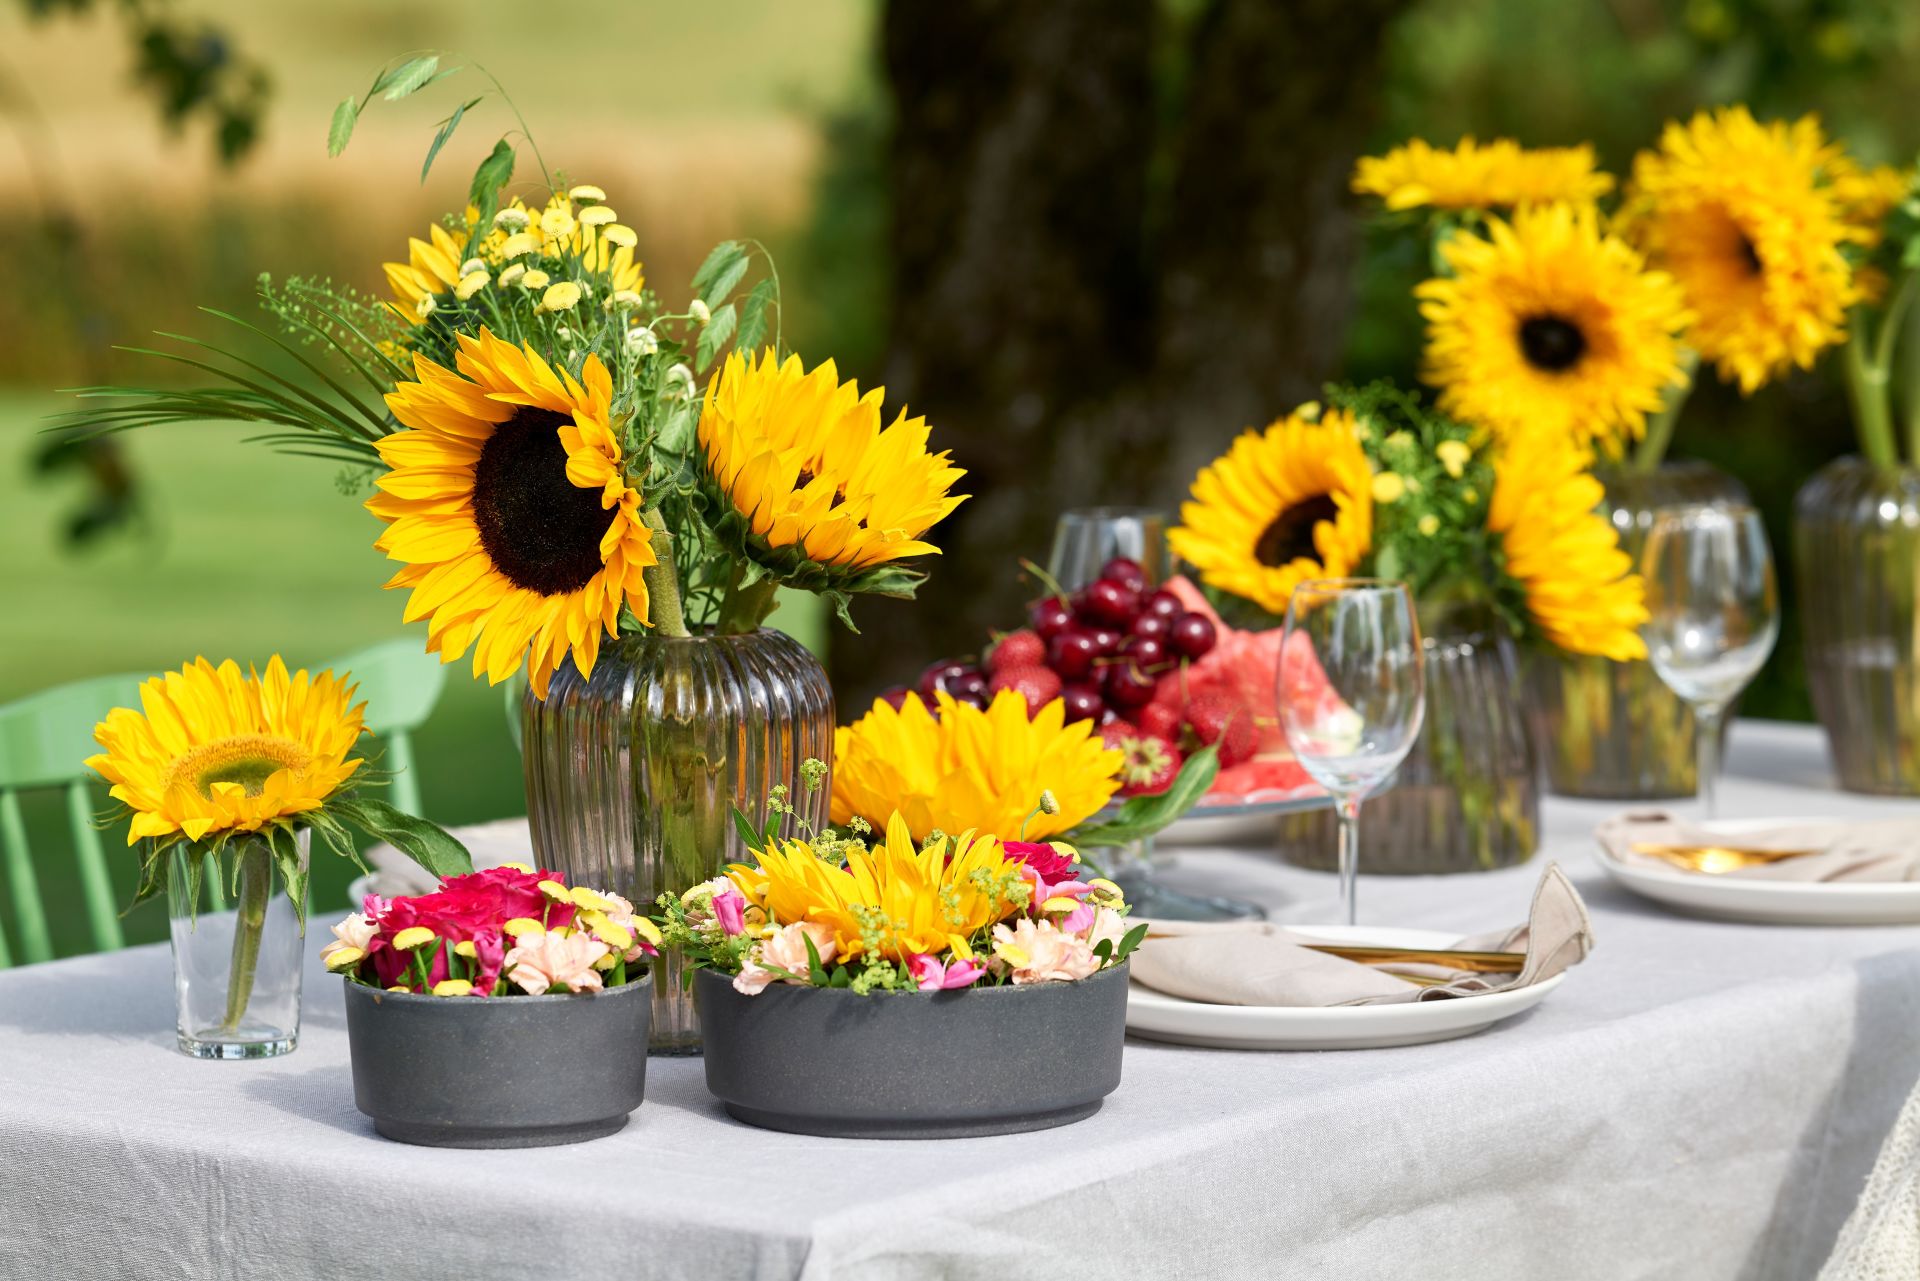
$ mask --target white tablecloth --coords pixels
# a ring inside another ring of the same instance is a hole
[[[338,983],[313,968],[300,1050],[270,1063],[196,1063],[173,1051],[168,954],[156,947],[0,973],[0,1277],[90,1278],[579,1276],[662,1278],[1378,1278],[1807,1278],[1817,1271],[1920,1067],[1920,928],[1806,929],[1688,921],[1613,888],[1594,865],[1587,834],[1608,805],[1548,800],[1543,855],[1567,866],[1593,910],[1599,950],[1538,1011],[1474,1038],[1422,1047],[1328,1054],[1230,1052],[1128,1043],[1123,1085],[1092,1120],[1041,1134],[938,1143],[829,1141],[760,1131],[729,1121],[705,1091],[699,1060],[654,1060],[645,1104],[622,1134],[581,1147],[473,1154],[383,1142],[353,1106]],[[1812,729],[1740,723],[1722,808],[1739,815],[1897,814],[1910,804],[1835,794]],[[1468,932],[1521,919],[1539,862],[1503,873],[1362,882],[1363,920]],[[1241,851],[1187,853],[1169,879],[1183,888],[1258,897],[1283,920],[1332,919],[1333,880]]]

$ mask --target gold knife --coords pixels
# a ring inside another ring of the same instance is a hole
[[[1717,874],[1754,866],[1760,866],[1820,852],[1806,849],[1779,850],[1719,845],[1694,845],[1633,842],[1629,848],[1635,853],[1660,859],[1687,870],[1710,874]]]
[[[1423,964],[1476,973],[1519,973],[1526,959],[1523,953],[1497,951],[1478,951],[1306,943],[1301,945],[1315,951],[1368,965]]]

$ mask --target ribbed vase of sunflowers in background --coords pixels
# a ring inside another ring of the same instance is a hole
[[[1574,441],[1551,433],[1501,441],[1386,384],[1331,390],[1327,406],[1308,405],[1263,430],[1242,435],[1227,454],[1201,471],[1168,542],[1228,613],[1247,625],[1275,625],[1296,585],[1311,579],[1365,575],[1407,581],[1416,596],[1426,649],[1426,718],[1420,735],[1390,788],[1369,800],[1359,866],[1369,873],[1427,873],[1492,869],[1527,860],[1538,846],[1537,759],[1521,696],[1516,646],[1549,647],[1626,659],[1643,653],[1636,629],[1644,616],[1641,584],[1596,506],[1601,493]],[[1289,860],[1331,868],[1335,849],[1332,814],[1324,811],[1285,818],[1281,846]]]
[[[1595,169],[1591,148],[1523,149],[1508,141],[1438,150],[1418,141],[1358,165],[1355,188],[1381,198],[1390,214],[1424,226],[1442,274],[1418,289],[1429,324],[1426,377],[1439,388],[1442,406],[1501,435],[1542,431],[1566,435],[1593,451],[1619,542],[1634,557],[1658,507],[1746,499],[1740,482],[1698,461],[1668,462],[1667,446],[1700,369],[1709,368],[1748,395],[1844,339],[1848,307],[1871,293],[1875,273],[1866,260],[1906,179],[1887,170],[1865,171],[1824,138],[1814,120],[1763,124],[1736,106],[1669,125],[1656,147],[1640,154],[1616,202],[1614,178]],[[1528,660],[1529,682],[1551,785],[1564,794],[1621,799],[1688,795],[1694,791],[1694,718],[1645,663],[1544,651]]]
[[[663,304],[634,254],[638,240],[597,187],[554,178],[531,138],[515,131],[541,172],[529,204],[512,195],[517,150],[502,137],[474,171],[467,208],[411,243],[408,262],[387,264],[390,300],[303,279],[262,286],[262,304],[282,332],[239,322],[267,356],[235,354],[226,385],[177,391],[99,390],[108,408],[72,418],[105,427],[207,418],[276,424],[268,443],[346,464],[346,480],[372,489],[365,507],[386,526],[375,545],[400,566],[386,585],[409,593],[403,618],[427,623],[427,648],[449,663],[471,652],[473,672],[498,685],[524,670],[523,745],[535,855],[540,863],[644,905],[744,857],[732,809],[758,811],[779,788],[802,817],[823,823],[824,792],[802,786],[802,762],[832,755],[833,700],[824,669],[798,642],[762,627],[781,587],[820,594],[844,617],[855,592],[910,597],[923,577],[909,563],[937,550],[921,536],[963,500],[949,490],[962,473],[928,448],[928,425],[903,413],[883,427],[880,388],[863,393],[826,363],[810,370],[781,346],[778,278],[759,245],[729,240],[707,256],[680,305]],[[336,111],[328,145],[337,154],[371,103],[405,97],[450,74],[431,53],[396,62]],[[674,960],[655,965],[654,1048],[697,1050],[698,1030]],[[428,152],[431,161],[488,91],[448,117]]]

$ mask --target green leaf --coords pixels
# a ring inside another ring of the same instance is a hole
[[[1136,925],[1124,935],[1114,957],[1115,964],[1125,960],[1142,942],[1148,932],[1149,927],[1147,923],[1143,922]]]
[[[349,96],[335,108],[330,123],[327,146],[329,158],[338,157],[348,145],[354,129],[360,109],[358,99]]]
[[[747,250],[741,242],[730,240],[716,245],[696,272],[690,285],[695,295],[702,295],[709,285],[723,273],[731,269],[735,262],[745,262]]]
[[[479,226],[485,228],[498,208],[498,193],[511,179],[514,169],[515,153],[510,143],[502,137],[476,168],[470,187],[469,201],[479,209]]]
[[[436,877],[443,878],[470,873],[473,869],[469,853],[460,842],[436,825],[403,812],[387,802],[368,797],[356,797],[348,801],[334,803],[332,807],[337,816],[361,828],[376,839],[385,840],[412,858]]]
[[[736,336],[736,349],[749,357],[764,344],[767,332],[767,314],[769,306],[777,300],[778,286],[770,276],[757,282],[741,306],[739,324]]]
[[[1076,828],[1062,838],[1075,846],[1108,847],[1129,844],[1155,834],[1190,810],[1210,788],[1218,772],[1217,748],[1208,746],[1190,756],[1165,791],[1158,794],[1131,797],[1106,821]]]
[[[467,110],[482,100],[477,97],[456,107],[452,114],[444,121],[434,137],[424,161],[420,180],[424,183],[438,154],[457,128]]]
[[[809,979],[814,986],[830,986],[830,981],[821,961],[817,948],[810,934],[803,930],[802,938],[807,950],[809,967]]]
[[[280,874],[288,897],[294,906],[303,934],[306,924],[308,872],[301,857],[296,833],[289,826],[276,823],[266,829],[270,853]]]
[[[748,851],[758,853],[763,847],[763,839],[760,833],[755,830],[751,820],[736,804],[732,809],[732,815],[736,831]]]
[[[728,261],[725,267],[717,271],[704,289],[701,299],[711,308],[718,308],[745,276],[750,264],[749,258],[743,254],[737,258]]]
[[[702,373],[710,366],[717,355],[724,348],[736,329],[737,315],[734,305],[729,303],[713,311],[710,322],[700,332],[696,350],[696,368]]]
[[[439,56],[435,54],[414,57],[383,73],[375,83],[372,93],[382,93],[386,101],[396,101],[405,98],[434,80],[439,66]]]

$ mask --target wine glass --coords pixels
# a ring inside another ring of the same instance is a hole
[[[1166,577],[1166,518],[1164,512],[1152,508],[1094,507],[1069,509],[1057,518],[1047,570],[1064,590],[1071,592],[1097,579],[1107,562],[1119,556],[1140,564],[1147,585],[1156,585]]]
[[[1277,699],[1283,731],[1302,768],[1332,796],[1338,817],[1338,867],[1346,924],[1355,924],[1359,817],[1362,800],[1390,778],[1417,739],[1424,715],[1424,651],[1411,594],[1405,584],[1377,579],[1328,579],[1302,582],[1292,592],[1286,615]]]
[[[1779,626],[1777,591],[1771,553],[1759,515],[1749,506],[1730,504],[1697,504],[1657,510],[1640,559],[1649,619],[1642,630],[1652,665],[1663,682],[1694,709],[1697,752],[1697,790],[1704,818],[1714,818],[1721,719],[1727,707],[1764,664],[1775,643]]]

